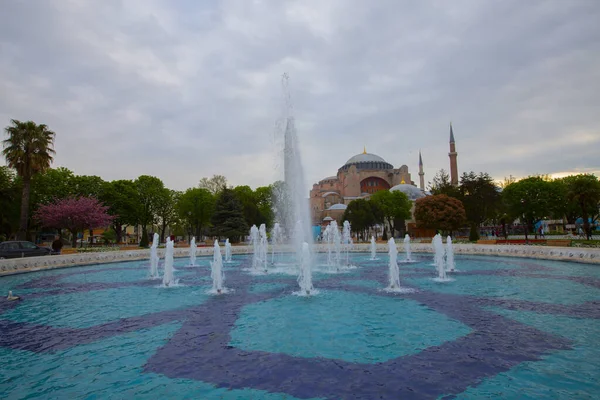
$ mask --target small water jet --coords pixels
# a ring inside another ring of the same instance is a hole
[[[275,260],[276,254],[279,249],[279,246],[283,244],[283,232],[281,228],[279,223],[275,223],[271,233],[272,257],[271,264],[275,264]]]
[[[158,265],[159,263],[158,251],[159,237],[158,233],[154,233],[153,238],[152,244],[150,250],[150,266],[149,275],[150,279],[159,279]]]
[[[211,263],[211,276],[213,283],[212,288],[208,293],[215,294],[220,294],[227,293],[227,290],[224,286],[224,280],[225,280],[223,268],[223,262],[219,244],[217,239],[216,241],[215,239],[214,246],[213,260]]]
[[[174,242],[169,238],[167,238],[166,244],[165,259],[164,263],[163,286],[165,287],[169,287],[176,286],[177,282],[174,277],[174,270],[173,266],[174,262]]]
[[[374,236],[371,237],[371,243],[370,248],[371,252],[371,256],[370,260],[377,260],[376,253],[376,242]]]
[[[438,277],[433,279],[438,282],[443,282],[452,281],[452,279],[447,277],[446,273],[446,269],[444,253],[445,253],[443,242],[440,234],[436,234],[432,241],[432,245],[435,253],[434,257],[434,261],[438,275]]]
[[[341,250],[342,252],[342,240],[338,226],[336,220],[330,222],[326,229],[327,245],[328,257],[327,264],[332,271],[339,271],[342,261]]]
[[[353,245],[352,239],[351,236],[351,227],[350,222],[346,220],[343,223],[342,242],[344,246],[345,256],[345,265],[348,266],[350,265],[349,256],[349,252]]]
[[[403,293],[407,293],[414,292],[414,289],[407,288],[403,288],[400,286],[399,269],[397,259],[398,252],[394,238],[390,238],[388,242],[389,266],[389,286],[384,290],[388,292]]]
[[[232,254],[231,243],[229,242],[229,238],[227,238],[225,242],[225,262],[228,263],[232,263]]]
[[[300,270],[298,278],[298,283],[300,288],[300,292],[294,293],[303,296],[308,296],[313,295],[318,293],[314,288],[312,282],[312,264],[310,251],[308,243],[304,242],[302,245],[302,250],[300,264]]]
[[[259,249],[258,247],[259,253],[259,269],[267,273],[267,262],[268,244],[268,240],[266,230],[266,225],[261,223],[259,230]]]
[[[406,262],[414,262],[411,257],[412,253],[411,252],[411,239],[409,235],[410,234],[405,234],[404,242],[404,247],[406,255],[405,263]]]
[[[13,295],[13,292],[11,291],[8,292],[7,301],[14,301],[22,299],[19,296]]]
[[[456,267],[454,259],[454,252],[453,247],[452,240],[450,236],[447,236],[446,251],[446,271],[449,272],[456,272]]]
[[[192,237],[190,243],[189,253],[190,261],[190,266],[195,266],[196,258],[197,248],[195,240],[195,237]]]

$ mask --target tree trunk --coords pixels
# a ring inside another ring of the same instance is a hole
[[[121,243],[122,233],[122,227],[120,223],[114,223],[113,226],[116,236],[116,242],[117,244]]]
[[[164,239],[165,239],[166,224],[163,223],[162,226],[161,230],[160,239],[161,243],[165,241]]]
[[[72,235],[72,248],[75,249],[76,249],[77,241],[77,231],[70,230],[70,231]]]
[[[30,198],[30,178],[25,178],[24,176],[23,182],[20,220],[19,229],[17,235],[17,240],[26,240],[27,236],[29,204]]]

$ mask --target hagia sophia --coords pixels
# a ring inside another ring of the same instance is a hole
[[[310,205],[313,225],[325,225],[335,219],[339,223],[348,204],[355,199],[369,198],[372,194],[382,190],[400,191],[406,194],[410,200],[414,201],[426,195],[422,157],[419,151],[419,187],[413,181],[407,165],[401,165],[398,169],[378,155],[367,153],[366,147],[363,152],[352,157],[342,166],[338,170],[336,175],[327,177],[314,184],[310,192]],[[450,123],[450,149],[449,153],[450,165],[450,178],[452,184],[458,185],[457,154],[452,126]],[[408,229],[414,225],[414,221],[406,221]]]

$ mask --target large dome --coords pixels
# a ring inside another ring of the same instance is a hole
[[[357,169],[370,170],[382,170],[393,169],[393,166],[387,162],[381,157],[377,155],[369,153],[363,152],[352,157],[339,169],[343,170],[347,170],[350,166],[354,165]]]
[[[360,153],[350,158],[345,164],[345,165],[358,163],[361,162],[386,162],[383,158],[374,154],[368,153]]]
[[[425,197],[425,195],[420,189],[415,186],[408,184],[400,184],[388,189],[391,191],[399,191],[405,194],[406,194],[409,199],[410,200],[414,201],[420,198]]]

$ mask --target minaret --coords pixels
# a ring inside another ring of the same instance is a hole
[[[450,123],[450,150],[449,154],[450,162],[450,174],[451,184],[458,187],[458,177],[457,158],[457,154],[455,146],[455,141],[453,133],[452,123]]]
[[[421,151],[419,151],[419,173],[418,173],[420,180],[420,187],[421,191],[424,191],[425,190],[424,181],[423,162],[422,163]]]

